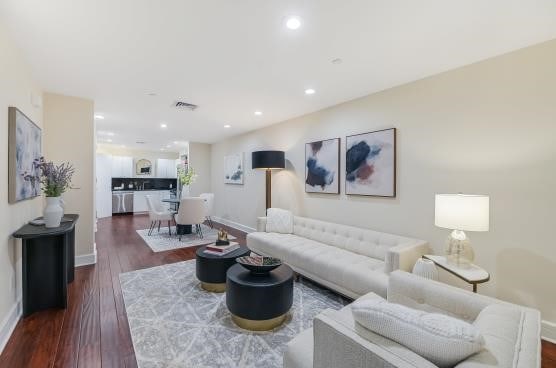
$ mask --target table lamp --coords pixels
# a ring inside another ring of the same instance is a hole
[[[265,151],[258,151],[252,152],[252,169],[261,169],[266,171],[266,209],[271,208],[271,171],[277,169],[285,169],[285,155],[284,151],[277,151],[267,150]]]
[[[464,231],[489,231],[489,197],[485,195],[445,194],[437,194],[435,198],[435,225],[439,227],[453,230],[447,240],[446,254],[448,262],[463,268],[469,267],[474,259],[474,253],[469,240]]]

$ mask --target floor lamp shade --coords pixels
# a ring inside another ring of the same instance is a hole
[[[285,155],[284,151],[266,151],[258,151],[252,152],[252,169],[261,169],[266,171],[266,209],[271,208],[271,170],[276,169],[285,169]]]
[[[285,169],[285,155],[284,151],[256,151],[252,153],[252,169]]]

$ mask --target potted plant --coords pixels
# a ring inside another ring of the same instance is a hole
[[[59,226],[63,215],[63,208],[61,204],[61,195],[71,187],[71,180],[75,170],[71,164],[67,163],[56,165],[52,162],[45,161],[44,157],[34,160],[33,165],[35,169],[33,174],[24,173],[24,179],[31,181],[40,181],[43,193],[45,194],[47,203],[43,214],[43,218],[45,222],[45,227],[50,228],[54,228]]]
[[[190,193],[190,185],[194,183],[197,177],[194,168],[190,167],[191,168],[186,169],[182,167],[179,167],[177,172],[178,180],[181,186],[181,193],[180,198],[188,197]]]

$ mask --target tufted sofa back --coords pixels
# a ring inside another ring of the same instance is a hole
[[[391,234],[378,232],[366,229],[326,222],[308,218],[294,216],[294,234],[302,237],[347,250],[351,252],[384,261],[388,249],[400,245],[405,244],[409,245],[421,241],[413,239]]]

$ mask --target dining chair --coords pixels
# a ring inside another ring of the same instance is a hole
[[[210,227],[213,228],[213,224],[212,219],[211,217],[213,213],[214,203],[214,193],[201,193],[199,197],[204,199],[205,200],[206,218]]]
[[[179,208],[178,212],[175,216],[175,221],[177,225],[195,225],[196,233],[202,240],[203,234],[201,225],[205,220],[206,213],[205,206],[205,200],[199,197],[187,197],[182,199],[181,199]],[[181,242],[181,235],[179,235],[179,239]]]
[[[169,210],[164,208],[160,199],[155,197],[151,195],[146,195],[146,199],[149,212],[150,226],[148,233],[149,237],[158,223],[158,232],[160,232],[161,221],[167,221],[168,227],[169,235],[171,235],[171,222],[173,219],[173,213]]]

